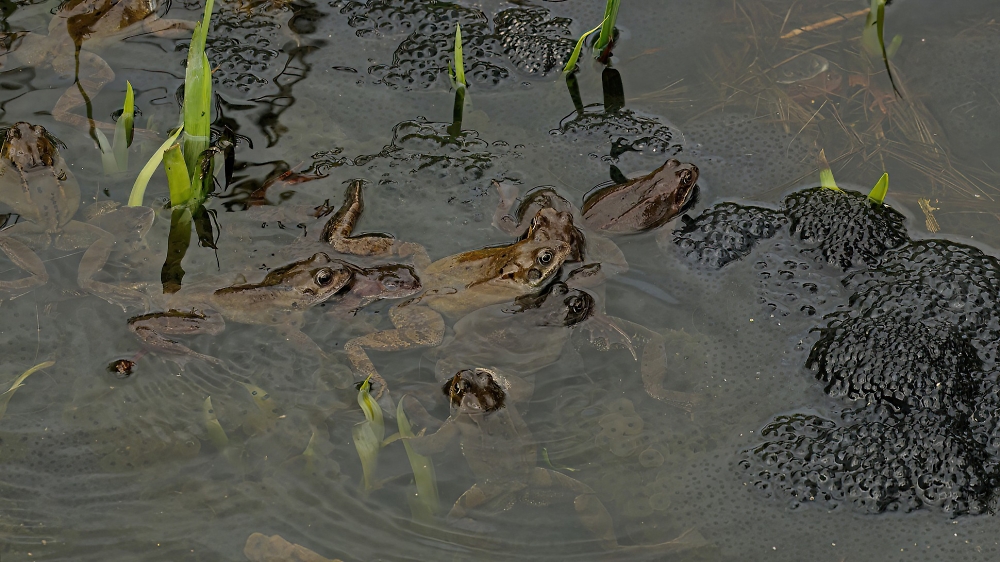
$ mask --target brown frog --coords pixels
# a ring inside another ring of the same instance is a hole
[[[485,307],[468,314],[454,324],[454,333],[433,353],[437,357],[436,372],[440,380],[445,380],[461,369],[476,366],[489,366],[524,375],[533,373],[557,360],[571,334],[570,328],[589,319],[594,311],[594,299],[590,294],[557,281],[552,283],[536,294],[522,296],[507,304]]]
[[[636,233],[661,226],[679,213],[689,201],[694,192],[699,169],[691,163],[682,163],[675,159],[669,159],[661,167],[647,175],[622,183],[600,188],[585,195],[581,211],[584,222],[590,229],[615,234]]]
[[[351,282],[358,268],[346,262],[331,259],[327,254],[317,253],[310,257],[270,271],[261,282],[252,284],[242,283],[216,289],[217,285],[188,286],[176,293],[166,296],[165,311],[141,315],[128,320],[129,327],[148,347],[178,355],[195,357],[217,364],[222,363],[218,359],[195,352],[169,336],[203,334],[216,335],[224,330],[226,320],[247,324],[272,326],[297,348],[321,357],[326,355],[315,342],[300,330],[306,310],[333,297]]]
[[[355,267],[353,277],[346,287],[325,305],[331,309],[327,314],[342,317],[355,314],[360,309],[378,300],[406,298],[415,294],[421,289],[421,284],[412,266],[401,264],[385,264],[367,268]]]
[[[153,0],[71,0],[61,5],[50,22],[48,35],[29,33],[17,39],[6,54],[0,57],[0,66],[5,70],[17,67],[37,67],[48,65],[61,76],[74,76],[75,83],[62,94],[52,111],[53,117],[59,121],[82,127],[95,126],[110,130],[114,130],[114,123],[99,122],[74,114],[72,110],[83,105],[95,97],[104,86],[114,79],[114,73],[108,64],[90,50],[122,38],[145,34],[186,36],[196,26],[194,21],[160,19],[157,11],[161,5]]]
[[[586,195],[580,214],[586,227],[590,230],[612,234],[628,234],[640,232],[661,226],[679,213],[690,200],[694,192],[699,169],[691,163],[682,163],[675,159],[669,159],[661,167],[647,175],[616,184],[596,189]],[[538,209],[548,206],[567,212],[577,214],[573,205],[550,189],[540,189],[529,193],[514,215],[507,214],[512,208],[517,195],[512,187],[497,184],[502,199],[494,217],[494,225],[511,235],[520,236],[528,229],[523,219],[533,216]]]
[[[85,249],[78,270],[78,283],[81,288],[110,302],[124,306],[128,303],[145,303],[147,299],[141,292],[95,280],[94,276],[102,270],[116,241],[115,235],[91,223],[112,227],[127,223],[133,228],[124,228],[120,234],[141,237],[152,222],[152,211],[148,209],[115,209],[97,213],[90,217],[90,223],[73,219],[80,206],[80,189],[73,175],[68,169],[57,148],[61,143],[40,126],[19,122],[0,132],[3,142],[0,152],[0,202],[9,206],[26,220],[0,231],[0,249],[20,268],[31,275],[12,281],[0,281],[0,291],[11,292],[24,291],[46,283],[49,278],[45,265],[35,252],[51,247],[65,251]]]
[[[447,518],[455,520],[471,517],[476,509],[487,507],[508,509],[518,502],[537,504],[553,495],[568,493],[580,522],[606,549],[653,549],[663,553],[704,546],[704,541],[696,531],[691,531],[672,541],[657,545],[623,547],[618,544],[611,516],[592,488],[562,473],[537,466],[537,448],[529,429],[517,411],[515,403],[524,399],[523,380],[487,369],[477,368],[460,371],[445,383],[443,390],[451,406],[451,415],[434,433],[425,434],[433,420],[415,400],[404,398],[404,407],[414,421],[425,426],[417,436],[407,439],[413,450],[420,455],[431,455],[441,452],[456,438],[460,441],[462,451],[476,479],[476,483],[460,496],[449,513]]]

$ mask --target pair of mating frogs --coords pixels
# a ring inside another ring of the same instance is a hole
[[[95,126],[110,130],[114,129],[114,124],[96,121],[74,114],[73,110],[87,103],[96,96],[103,87],[114,79],[114,73],[108,64],[91,50],[128,37],[146,34],[181,37],[188,36],[195,26],[195,21],[161,19],[157,11],[162,5],[154,0],[71,0],[60,6],[50,21],[47,35],[32,33],[11,35],[5,38],[7,50],[0,55],[0,68],[7,70],[20,67],[35,67],[50,66],[59,76],[74,77],[74,84],[63,93],[54,106],[52,114],[56,120],[80,127]]]

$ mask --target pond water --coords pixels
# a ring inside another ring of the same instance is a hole
[[[1000,486],[998,254],[1000,35],[995,1],[896,0],[884,11],[893,82],[862,40],[868,2],[776,0],[623,2],[610,67],[583,52],[572,92],[561,70],[579,36],[604,18],[599,0],[439,2],[418,0],[216,1],[207,47],[216,95],[215,122],[240,134],[231,183],[221,178],[183,260],[170,276],[188,289],[250,283],[317,250],[299,239],[317,237],[329,216],[315,217],[324,204],[339,208],[351,180],[364,180],[365,210],[354,232],[381,232],[424,247],[432,260],[514,240],[491,224],[500,198],[494,181],[521,191],[548,185],[576,205],[596,186],[650,173],[671,157],[698,166],[698,195],[671,223],[639,233],[611,236],[629,267],[587,290],[630,337],[630,345],[592,345],[588,323],[518,340],[521,364],[507,368],[535,383],[530,399],[514,404],[531,433],[483,446],[502,468],[525,449],[537,451],[537,464],[589,486],[611,516],[622,559],[637,560],[996,560],[1000,552],[995,496]],[[176,337],[211,361],[144,348],[128,324],[146,308],[116,306],[77,286],[84,249],[38,248],[50,279],[43,285],[0,292],[0,391],[33,365],[53,361],[0,401],[0,510],[0,560],[266,560],[245,547],[251,534],[276,535],[333,560],[601,559],[612,557],[577,518],[573,493],[552,494],[537,483],[509,497],[528,501],[495,502],[459,521],[445,517],[454,502],[481,478],[456,443],[432,456],[441,508],[437,517],[421,516],[408,457],[398,441],[382,447],[369,491],[351,432],[364,418],[345,343],[387,328],[397,300],[379,300],[353,313],[329,305],[308,309],[301,330],[329,356],[302,352],[297,333],[226,314],[225,332]],[[66,145],[58,150],[79,185],[81,204],[125,203],[139,168],[177,122],[190,32],[88,39],[80,55],[37,47],[59,13],[59,1],[3,1],[0,122],[40,124]],[[144,198],[157,217],[141,243],[119,241],[96,280],[160,293],[171,225],[166,179],[158,171]],[[58,111],[77,66],[90,100],[69,112],[109,123],[131,82],[140,114],[128,172],[106,176],[89,129]],[[436,367],[453,358],[447,348],[368,352],[396,399],[409,394],[441,422],[450,415]],[[509,312],[477,317],[447,331],[473,339],[464,351],[490,367],[504,344],[484,329],[518,322]],[[459,122],[448,70],[460,22],[468,87]],[[666,401],[650,396],[646,351],[664,344]],[[6,230],[32,220],[8,207],[22,184],[5,177],[0,194],[0,223]],[[198,20],[204,4],[177,0],[146,20]],[[0,283],[23,278],[26,272],[1,244]],[[885,207],[864,197],[884,171],[892,177]],[[819,188],[821,148],[842,191]],[[108,371],[109,362],[138,357],[130,376]],[[528,483],[522,475],[506,476],[504,491]],[[379,260],[334,254],[329,255],[367,266]],[[395,432],[394,410],[386,410],[386,437]]]

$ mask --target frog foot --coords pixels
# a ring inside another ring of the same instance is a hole
[[[300,545],[291,543],[278,535],[267,536],[261,533],[254,533],[247,538],[243,552],[245,557],[251,562],[339,562],[338,560],[328,559]]]

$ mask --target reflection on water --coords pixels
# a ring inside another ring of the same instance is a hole
[[[129,219],[121,209],[138,169],[176,121],[187,36],[201,3],[175,2],[138,22],[123,21],[120,2],[4,2],[0,95],[2,126],[31,121],[64,141],[65,172],[44,175],[54,161],[19,167],[5,150],[0,192],[0,392],[34,364],[55,360],[9,395],[0,423],[0,558],[14,560],[257,560],[269,549],[339,559],[604,559],[606,546],[658,546],[626,553],[637,560],[994,560],[997,553],[997,325],[996,190],[995,7],[974,1],[959,14],[923,0],[892,3],[886,14],[885,37],[904,36],[890,60],[899,95],[861,38],[867,3],[758,0],[623,6],[611,66],[594,63],[586,47],[576,74],[559,73],[578,37],[604,17],[601,2],[218,1],[209,38],[219,125],[246,137],[210,199],[183,224],[164,204],[166,182],[155,176],[142,211]],[[112,125],[128,79],[144,126],[126,174],[103,176],[89,128]],[[414,482],[408,455],[392,436],[399,401],[434,464],[441,506],[433,519],[411,511]],[[362,419],[356,385],[370,373],[388,431],[371,491],[361,491],[362,469],[351,431]],[[668,225],[619,235],[610,224],[650,225],[625,212],[666,207],[630,197],[664,181],[680,199]],[[457,23],[462,24],[468,91],[446,92]],[[890,209],[872,204],[862,195],[885,170],[891,174]],[[822,148],[844,193],[815,188]],[[475,369],[489,369],[508,385],[484,397]],[[697,168],[697,197],[677,187]],[[507,410],[490,407],[502,394]]]

